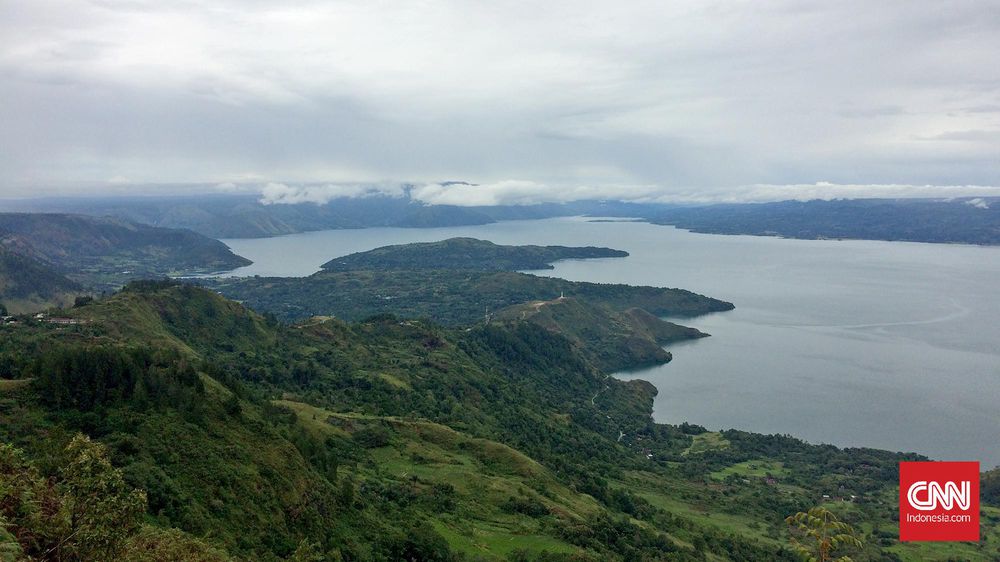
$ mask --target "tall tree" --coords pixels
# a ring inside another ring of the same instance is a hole
[[[799,512],[786,518],[786,522],[792,535],[791,541],[794,549],[808,562],[851,562],[851,558],[845,555],[834,559],[837,550],[846,547],[860,548],[863,544],[857,537],[853,528],[840,520],[835,514],[822,507],[815,507],[806,512]]]

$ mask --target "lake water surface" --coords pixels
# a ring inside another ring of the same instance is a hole
[[[667,365],[615,376],[650,380],[660,390],[653,411],[657,421],[673,423],[687,421],[715,429],[736,428],[765,433],[788,433],[812,442],[919,452],[941,460],[980,460],[987,468],[1000,462],[1000,248],[873,241],[806,241],[761,237],[694,234],[669,227],[633,222],[593,222],[578,217],[452,228],[334,230],[263,239],[224,240],[236,252],[256,262],[233,275],[308,276],[333,257],[390,244],[471,236],[505,244],[603,245],[629,251],[629,258],[559,262],[555,269],[536,273],[574,280],[679,287],[735,303],[736,310],[680,321],[714,335],[710,338],[669,346],[675,359]]]

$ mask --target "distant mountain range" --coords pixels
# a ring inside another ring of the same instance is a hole
[[[806,239],[855,239],[991,245],[1000,244],[1000,198],[961,198],[952,200],[924,199],[874,199],[795,201],[755,204],[738,204],[683,208],[663,209],[646,217],[650,222],[670,225],[700,233],[762,235]]]
[[[507,220],[527,220],[576,215],[625,216],[641,216],[667,207],[660,205],[651,206],[617,202],[587,201],[564,204],[544,204],[524,206],[492,206],[468,207],[445,205],[428,205],[408,197],[375,196],[335,199],[325,204],[304,203],[296,204],[261,204],[258,196],[242,194],[221,194],[200,196],[148,197],[74,198],[0,201],[0,209],[20,211],[74,213],[98,216],[110,216],[161,227],[189,229],[212,238],[258,238],[318,230],[375,227],[400,227],[415,228],[478,225]]]
[[[255,194],[215,194],[202,196],[77,198],[0,201],[0,209],[40,212],[76,213],[97,216],[111,216],[160,227],[188,229],[212,238],[255,238],[329,229],[377,227],[423,228],[487,224],[507,220],[529,220],[566,216],[629,217],[704,233],[764,235],[811,239],[828,238],[894,240],[940,243],[1000,244],[1000,198],[908,199],[873,199],[794,201],[755,204],[679,205],[609,201],[583,201],[559,204],[466,207],[446,205],[428,205],[407,196],[395,197],[384,195],[334,199],[327,203],[263,204]]]

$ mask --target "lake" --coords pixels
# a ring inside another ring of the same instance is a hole
[[[735,428],[757,432],[790,434],[812,442],[919,452],[940,460],[980,460],[986,469],[1000,463],[1000,248],[875,241],[820,241],[696,234],[670,227],[634,222],[595,222],[582,218],[562,218],[537,221],[513,221],[481,226],[425,229],[381,228],[314,232],[273,238],[224,240],[234,251],[256,262],[232,273],[240,275],[305,276],[331,258],[390,244],[469,236],[504,244],[602,245],[629,251],[629,258],[558,262],[555,269],[535,273],[574,280],[679,287],[735,303],[736,310],[680,321],[709,333],[714,337],[669,346],[675,359],[666,365],[615,376],[649,380],[660,390],[653,409],[656,421],[672,423],[687,421],[715,429]]]

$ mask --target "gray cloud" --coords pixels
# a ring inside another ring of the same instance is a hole
[[[969,113],[1000,113],[1000,104],[986,104],[982,105],[974,106],[970,107],[962,108],[962,111]]]
[[[562,203],[585,200],[617,200],[642,203],[739,203],[796,200],[874,198],[938,198],[975,197],[968,204],[982,208],[989,208],[982,197],[1000,197],[1000,187],[967,185],[837,184],[826,182],[780,185],[761,184],[706,188],[667,188],[651,185],[554,185],[525,180],[504,180],[485,184],[451,182],[416,185],[392,184],[298,184],[270,183],[259,187],[260,202],[266,205],[311,203],[324,204],[336,199],[378,196],[402,197],[407,195],[414,200],[432,205],[481,206],[506,205],[531,205],[545,203]],[[233,191],[228,185],[224,191]]]
[[[1000,143],[1000,130],[965,130],[961,131],[950,131],[944,132],[928,137],[922,137],[922,140],[962,141],[973,142]]]
[[[322,185],[290,185],[282,183],[269,182],[260,189],[260,203],[265,205],[280,204],[299,204],[303,203],[324,204],[334,199],[341,198],[355,198],[375,196],[384,196],[401,197],[405,195],[405,188],[401,185],[326,184]]]
[[[1000,13],[990,1],[922,2],[690,2],[563,0],[529,5],[511,1],[483,3],[437,0],[416,4],[361,1],[267,1],[36,0],[3,3],[0,27],[0,195],[25,195],[109,182],[165,182],[388,185],[409,181],[425,186],[426,201],[453,202],[560,200],[567,196],[726,198],[747,196],[749,185],[781,185],[813,193],[819,179],[850,186],[1000,185],[998,101],[1000,97]],[[273,200],[322,199],[326,192],[274,189]],[[431,187],[445,177],[480,183],[477,189]]]

